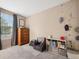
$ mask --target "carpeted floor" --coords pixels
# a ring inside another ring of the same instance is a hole
[[[66,54],[68,54],[68,58],[71,59],[79,59],[79,51],[75,51],[71,50],[68,49],[68,53]]]
[[[68,59],[65,57],[60,55],[55,53],[55,52],[51,54],[47,52],[44,52],[42,53],[33,49],[33,48],[27,45],[22,45],[24,46],[16,46],[6,49],[0,51],[0,59]]]

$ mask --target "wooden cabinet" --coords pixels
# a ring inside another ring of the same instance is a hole
[[[18,45],[23,45],[29,43],[29,29],[27,28],[18,28]]]

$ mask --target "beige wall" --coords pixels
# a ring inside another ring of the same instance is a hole
[[[78,0],[77,4],[78,10],[77,8],[78,14],[78,25],[79,23],[79,0]]]
[[[68,2],[61,5],[57,6],[53,8],[51,8],[42,12],[39,13],[31,16],[31,17],[28,18],[26,22],[29,23],[30,33],[30,39],[35,39],[35,38],[43,36],[44,37],[49,37],[51,35],[54,37],[58,38],[62,35],[64,35],[68,37],[68,39],[72,39],[70,40],[74,39],[75,35],[77,35],[74,30],[74,28],[78,25],[77,21],[78,23],[77,10],[77,4],[76,0],[72,0]],[[71,31],[66,32],[64,29],[64,25],[67,24],[68,24],[72,26],[73,27],[69,30]],[[60,17],[64,17],[64,21],[61,25],[59,22]]]

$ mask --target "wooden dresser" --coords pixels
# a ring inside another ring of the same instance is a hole
[[[29,29],[27,28],[18,28],[18,45],[23,45],[29,43]]]

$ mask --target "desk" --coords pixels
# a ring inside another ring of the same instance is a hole
[[[53,39],[46,39],[49,41],[53,43],[54,42],[56,47],[59,48],[60,48],[64,49],[66,46],[66,41],[65,40],[61,40]]]
[[[57,40],[53,39],[48,39],[46,40],[50,41],[50,45],[52,49],[57,48],[58,50],[58,52],[59,54],[67,57],[67,53],[66,42],[65,40],[59,40],[55,39]]]

